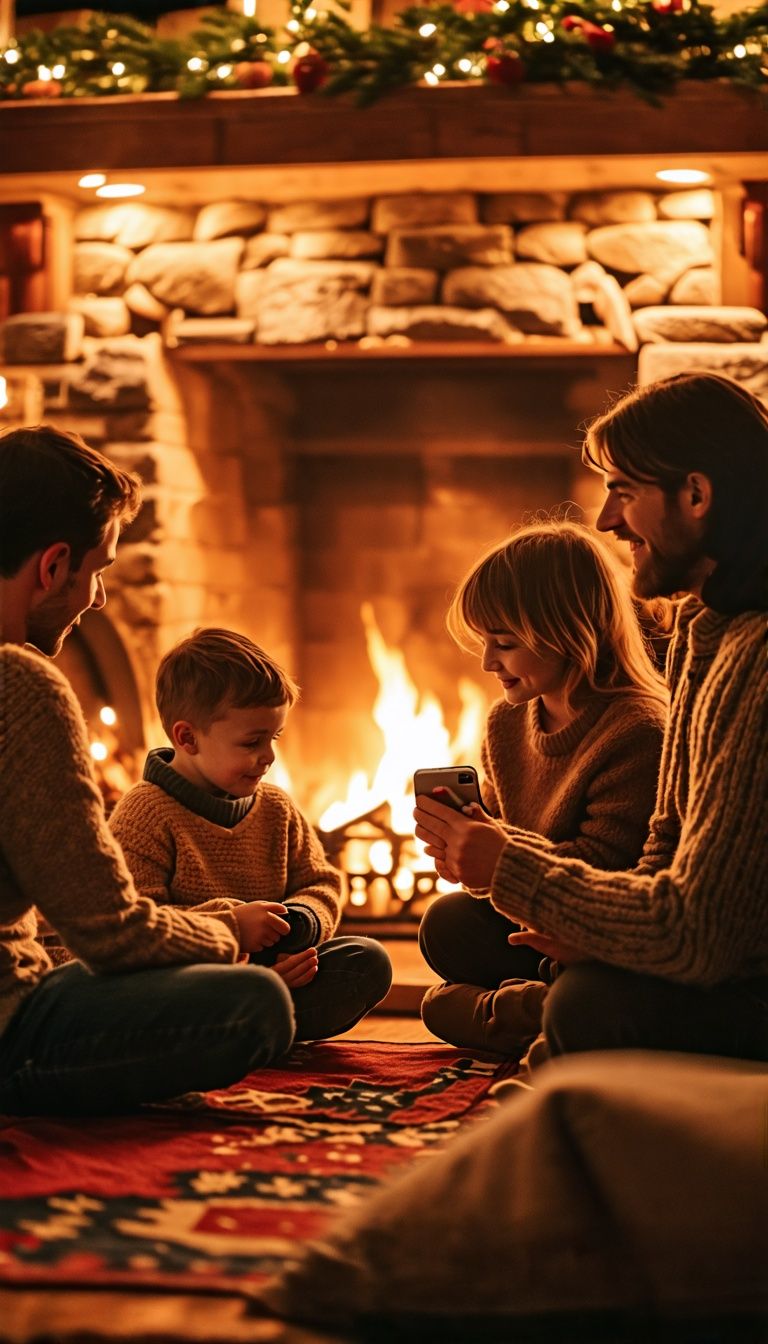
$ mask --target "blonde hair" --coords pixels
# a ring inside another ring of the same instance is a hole
[[[156,678],[156,704],[165,733],[170,737],[174,723],[185,719],[204,730],[231,708],[292,706],[300,694],[298,686],[276,661],[242,634],[220,628],[197,628],[193,634],[176,645],[161,659]]]
[[[652,662],[624,580],[609,550],[585,527],[568,520],[553,519],[521,527],[509,539],[491,548],[472,568],[459,585],[446,617],[449,631],[458,645],[476,653],[484,632],[509,632],[524,646],[538,653],[556,653],[569,664],[565,682],[566,702],[571,703],[576,688],[584,681],[593,692],[603,694],[643,694],[666,706],[667,698],[663,680]]]

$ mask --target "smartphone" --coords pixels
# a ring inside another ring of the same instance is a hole
[[[416,796],[423,795],[431,796],[438,789],[447,791],[436,796],[436,800],[459,811],[468,803],[477,803],[486,810],[482,801],[477,771],[471,766],[456,766],[416,770],[414,777],[414,791]]]

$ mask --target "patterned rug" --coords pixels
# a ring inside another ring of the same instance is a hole
[[[182,1098],[131,1117],[80,1119],[0,1119],[0,1285],[122,1287],[196,1292],[249,1292],[282,1268],[304,1241],[320,1234],[332,1213],[361,1199],[390,1171],[427,1155],[463,1125],[489,1109],[488,1088],[508,1069],[471,1059],[450,1047],[363,1042],[339,1042],[298,1047],[283,1066],[254,1073],[231,1089]]]

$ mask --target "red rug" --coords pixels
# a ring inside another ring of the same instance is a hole
[[[227,1091],[195,1094],[131,1117],[67,1120],[6,1118],[0,1122],[0,1284],[154,1288],[227,1292],[251,1290],[280,1269],[304,1241],[318,1235],[334,1212],[364,1198],[386,1173],[429,1154],[462,1125],[488,1109],[488,1087],[508,1069],[476,1061],[446,1046],[338,1042],[298,1047],[284,1066],[255,1073]]]

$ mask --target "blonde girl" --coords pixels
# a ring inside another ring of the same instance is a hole
[[[460,584],[447,615],[448,629],[458,644],[481,655],[483,670],[498,679],[500,696],[490,710],[482,749],[483,799],[490,816],[475,808],[464,818],[449,812],[453,825],[464,828],[461,878],[471,890],[444,895],[430,906],[421,924],[420,941],[423,956],[443,981],[427,993],[421,1010],[425,1023],[436,1035],[461,1047],[519,1055],[538,1032],[551,968],[531,946],[509,946],[507,937],[520,929],[494,908],[495,868],[510,826],[539,838],[547,851],[609,870],[630,869],[640,857],[654,801],[667,704],[664,684],[649,655],[623,576],[607,547],[585,527],[564,519],[526,525],[484,554]],[[428,841],[440,872],[456,880],[440,859],[441,841],[429,827],[446,812],[437,799],[421,799],[417,806],[418,833]]]

